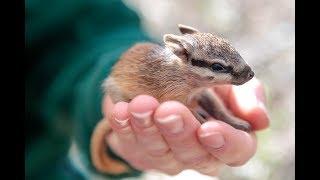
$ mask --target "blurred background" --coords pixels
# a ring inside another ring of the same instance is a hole
[[[295,179],[295,41],[295,5],[294,0],[175,0],[123,0],[124,6],[117,0],[60,0],[50,1],[26,0],[26,48],[28,59],[28,73],[26,83],[26,138],[25,163],[26,179],[36,179],[35,177],[43,177],[38,179],[69,179],[74,172],[68,168],[73,166],[65,157],[69,151],[71,142],[70,137],[75,137],[75,142],[79,146],[84,159],[88,159],[88,146],[91,130],[101,117],[100,104],[101,97],[100,86],[101,81],[108,72],[102,69],[116,61],[120,54],[129,47],[132,43],[143,40],[151,40],[162,43],[162,35],[166,33],[178,33],[177,23],[192,26],[202,31],[215,33],[229,40],[242,56],[253,68],[257,77],[263,82],[267,97],[267,105],[270,115],[270,128],[257,132],[258,140],[258,149],[254,157],[244,166],[233,168],[229,167],[225,168],[219,179],[223,180],[291,180]],[[143,179],[153,180],[168,179],[218,179],[205,176],[191,170],[187,170],[174,177],[155,172],[148,172],[143,175]],[[127,9],[127,7],[134,11],[139,17]],[[89,162],[83,160],[84,164],[89,166]],[[141,32],[138,22],[145,32]],[[106,62],[106,57],[111,62]]]
[[[267,99],[267,105],[270,115],[271,124],[269,128],[257,133],[258,139],[258,147],[256,155],[244,166],[235,168],[226,168],[219,179],[236,180],[246,180],[250,179],[259,180],[291,180],[295,179],[295,115],[294,117],[295,108],[295,5],[293,0],[261,0],[257,1],[247,0],[177,0],[173,1],[169,0],[125,0],[126,5],[135,10],[141,18],[143,27],[149,35],[160,42],[164,33],[179,33],[177,27],[178,23],[189,25],[203,31],[216,33],[231,41],[234,47],[239,51],[241,55],[254,69],[258,78],[262,81],[266,89]],[[197,173],[191,171],[187,171],[175,177],[177,179],[184,179],[187,177],[191,179],[199,177]],[[168,177],[154,173],[150,173],[148,177],[152,177],[156,179],[162,177]],[[205,179],[210,179],[209,177],[201,176]]]

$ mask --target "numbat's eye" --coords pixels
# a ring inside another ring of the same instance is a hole
[[[218,63],[215,63],[211,65],[211,69],[214,71],[219,72],[226,72],[227,69],[222,65]]]

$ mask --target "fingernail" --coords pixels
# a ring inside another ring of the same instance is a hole
[[[202,140],[206,145],[216,149],[221,148],[225,143],[224,137],[218,132],[211,132],[209,133],[205,133],[199,137],[202,139]]]
[[[134,118],[135,122],[137,122],[138,125],[145,127],[150,126],[152,123],[151,119],[152,111],[148,111],[148,112],[141,113],[131,112],[131,113]]]
[[[115,122],[120,126],[124,126],[123,127],[128,125],[129,123],[129,118],[123,120],[115,118],[114,117]]]
[[[158,123],[160,123],[163,127],[167,132],[175,134],[180,132],[183,131],[183,121],[181,117],[182,116],[176,115],[170,115],[168,116],[163,118],[159,118],[157,119]]]

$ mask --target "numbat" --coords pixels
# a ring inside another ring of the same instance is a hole
[[[166,34],[163,36],[164,46],[151,43],[138,43],[125,52],[114,66],[110,75],[105,81],[103,85],[105,91],[111,98],[114,104],[120,101],[128,102],[138,95],[145,94],[155,97],[160,102],[171,100],[176,100],[186,105],[201,124],[212,118],[222,121],[229,124],[235,128],[246,131],[250,131],[251,127],[249,123],[234,116],[229,112],[216,94],[211,89],[214,85],[225,84],[242,85],[254,77],[254,72],[234,48],[224,39],[210,33],[203,33],[192,27],[179,24],[178,26],[182,35]],[[124,165],[109,158],[106,153],[105,137],[108,132],[109,126],[108,121],[102,120],[96,127],[93,133],[91,143],[91,154],[94,166],[100,171],[108,173],[119,173],[127,169]]]

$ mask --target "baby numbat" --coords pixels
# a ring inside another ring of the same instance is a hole
[[[222,121],[238,129],[246,131],[250,131],[251,127],[248,122],[238,118],[228,111],[221,100],[211,88],[216,85],[225,84],[242,85],[254,77],[254,73],[250,67],[229,42],[219,36],[208,33],[203,33],[192,27],[179,24],[178,26],[182,35],[166,34],[163,36],[164,46],[151,43],[138,43],[125,52],[114,66],[110,75],[104,82],[103,86],[106,94],[109,95],[114,103],[122,101],[129,102],[135,97],[142,94],[150,95],[156,98],[160,103],[169,100],[175,100],[180,102],[187,106],[199,122],[203,123],[207,121],[211,118]],[[91,148],[91,154],[94,166],[100,171],[108,173],[119,173],[127,168],[121,163],[111,165],[114,161],[107,156],[106,151],[105,137],[110,128],[107,120],[102,120],[96,127],[92,135]]]

